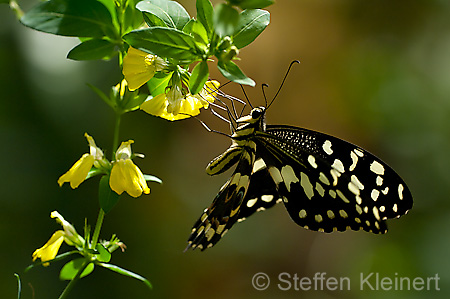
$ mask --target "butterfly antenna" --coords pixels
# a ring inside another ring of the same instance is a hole
[[[269,85],[265,83],[263,83],[261,87],[263,96],[265,101],[265,105],[266,109],[268,108],[268,104],[266,95],[265,91],[266,90],[264,89],[269,87]]]
[[[276,98],[281,90],[282,86],[283,86],[286,79],[292,67],[295,63],[300,63],[300,61],[296,60],[295,60],[290,63],[290,64],[283,79],[281,84],[272,100],[266,108],[267,109],[269,108]]]

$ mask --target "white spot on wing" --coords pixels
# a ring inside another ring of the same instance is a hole
[[[261,197],[262,201],[267,202],[271,202],[273,200],[274,196],[272,195],[262,195]]]
[[[361,150],[357,149],[354,149],[354,151],[359,157],[363,157],[364,155],[364,154]]]
[[[283,179],[279,170],[275,167],[270,167],[269,170],[269,172],[272,178],[277,185],[279,185],[282,181],[283,183]]]
[[[315,161],[315,157],[311,155],[308,156],[308,161],[313,168],[317,168],[318,166]]]
[[[332,165],[332,167],[338,171],[338,172],[343,173],[344,173],[345,170],[344,167],[343,163],[338,159],[335,159]]]
[[[252,174],[253,173],[254,173],[258,171],[267,167],[263,159],[261,158],[260,158],[256,160],[253,166]]]
[[[331,174],[333,178],[333,186],[336,186],[338,181],[338,177],[340,177],[341,173],[336,170],[333,167],[330,171]]]
[[[299,180],[295,174],[293,169],[290,165],[286,165],[282,167],[281,171],[281,175],[284,181],[284,183],[288,191],[289,193],[290,191],[290,187],[291,183],[295,183],[299,182]]]
[[[355,184],[358,188],[358,189],[363,190],[364,188],[364,186],[355,175],[352,175],[351,178],[351,182]]]
[[[371,193],[371,198],[375,201],[377,201],[378,198],[380,193],[378,190],[374,189],[373,189]]]
[[[380,218],[378,210],[376,206],[374,206],[373,209],[373,213],[376,219],[379,220],[380,220]]]
[[[349,171],[353,171],[354,170],[356,166],[358,161],[358,157],[355,153],[355,152],[352,151],[350,154],[352,161],[352,163],[350,167],[349,166]]]
[[[340,190],[336,190],[338,196],[346,203],[350,203],[350,202]]]
[[[379,186],[381,186],[383,183],[383,178],[381,176],[377,176],[376,180],[376,184]]]
[[[344,210],[340,210],[339,213],[342,218],[347,218],[348,216],[348,215]]]
[[[317,215],[315,215],[315,221],[319,223],[322,222],[323,219],[321,215],[319,214]]]
[[[328,210],[327,213],[328,218],[331,219],[335,218],[335,215],[333,211],[332,210]]]
[[[329,192],[329,193],[332,198],[336,198],[336,192],[335,191],[330,189]]]
[[[328,140],[326,140],[323,145],[323,147],[322,145],[324,151],[329,155],[330,155],[334,152],[333,151],[331,148],[332,145],[330,141]]]
[[[252,208],[250,207],[254,206],[257,201],[257,198],[252,199],[248,200],[246,204],[248,206],[246,207]]]
[[[316,182],[316,186],[315,187],[318,192],[322,198],[323,196],[324,198],[325,191],[322,185],[318,182]]]
[[[361,215],[363,212],[363,211],[360,205],[356,204],[356,206],[355,204],[356,210],[358,213],[359,214]]]
[[[385,172],[384,166],[377,161],[373,161],[373,162],[370,166],[370,170],[376,174],[380,175],[384,175],[384,170]]]
[[[300,173],[301,177],[301,185],[307,197],[310,199],[313,197],[314,193],[312,184],[310,182],[308,176],[304,173],[302,172]]]
[[[361,195],[360,194],[360,190],[353,182],[349,182],[348,187],[349,191],[350,191],[357,196]]]
[[[398,192],[400,200],[403,200],[403,194],[404,186],[401,184],[399,184],[398,188]]]
[[[323,183],[327,185],[330,185],[330,183],[328,179],[323,172],[320,172],[319,176],[319,180]]]
[[[300,209],[299,216],[299,217],[303,219],[304,218],[306,217],[307,213],[303,208],[301,211]]]

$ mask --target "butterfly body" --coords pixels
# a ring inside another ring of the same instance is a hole
[[[235,223],[245,219],[254,213],[271,207],[279,202],[283,202],[292,220],[299,225],[310,230],[325,232],[352,230],[363,230],[374,233],[387,233],[386,219],[399,217],[407,213],[412,207],[412,196],[405,183],[390,167],[370,153],[350,143],[329,135],[297,127],[265,124],[265,107],[256,107],[249,114],[236,120],[237,128],[231,137],[232,145],[221,155],[211,161],[206,170],[208,174],[213,175],[221,173],[237,164],[234,172],[229,180],[222,187],[211,205],[194,225],[187,247],[204,249],[214,246]]]

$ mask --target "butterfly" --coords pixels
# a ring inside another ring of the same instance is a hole
[[[287,125],[266,125],[265,118],[266,106],[254,107],[249,114],[236,119],[236,128],[231,136],[231,146],[207,165],[206,172],[210,175],[217,175],[237,165],[230,179],[223,185],[211,204],[194,224],[186,250],[190,248],[204,250],[213,246],[229,231],[236,222],[242,221],[256,212],[267,209],[280,202],[284,204],[292,220],[300,226],[310,230],[329,233],[334,231],[361,230],[377,234],[387,233],[386,219],[397,218],[406,214],[413,206],[412,195],[406,184],[396,172],[385,163],[369,152],[344,140],[319,132]]]

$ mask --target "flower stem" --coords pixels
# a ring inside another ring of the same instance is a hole
[[[89,264],[91,261],[87,257],[82,266],[79,270],[76,275],[69,283],[63,291],[59,297],[59,299],[65,299],[73,288],[76,282],[80,279],[81,275]]]
[[[105,214],[105,212],[100,208],[96,224],[91,243],[91,248],[94,250],[98,241],[100,232],[103,222]],[[117,150],[119,143],[119,133],[121,118],[121,114],[116,113],[115,123],[114,127],[113,140],[112,161],[116,160],[115,159],[115,151]]]
[[[100,232],[105,214],[103,210],[103,209],[100,208],[98,216],[97,221],[92,239],[91,244],[91,248],[94,250],[98,241]]]
[[[112,161],[116,160],[115,159],[115,153],[119,145],[119,135],[121,119],[121,114],[117,113],[116,114],[114,129],[113,141],[112,150]]]

